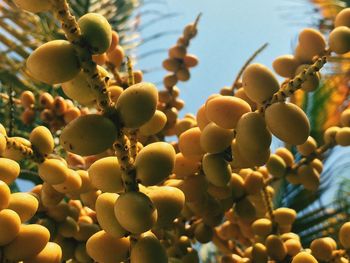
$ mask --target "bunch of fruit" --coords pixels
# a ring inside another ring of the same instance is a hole
[[[274,71],[286,79],[281,85],[271,70],[260,64],[249,64],[243,71],[242,80],[231,89],[224,89],[208,98],[195,115],[189,114],[179,121],[177,114],[183,106],[176,83],[190,79],[189,69],[199,62],[195,56],[186,54],[189,42],[197,33],[198,17],[195,22],[186,26],[176,45],[169,50],[169,58],[163,62],[164,68],[172,72],[164,78],[165,90],[159,91],[152,83],[142,82],[142,74],[135,72],[129,59],[127,72],[119,72],[124,55],[118,43],[118,35],[103,16],[93,13],[86,14],[77,21],[70,12],[67,0],[14,0],[19,7],[31,12],[52,11],[62,24],[67,40],[53,40],[37,48],[27,59],[26,67],[33,78],[46,84],[59,84],[67,98],[53,97],[47,93],[40,94],[38,105],[34,94],[24,90],[19,99],[25,109],[22,116],[24,123],[34,122],[36,109],[42,109],[41,118],[49,127],[38,126],[31,131],[28,139],[8,136],[4,126],[0,126],[0,224],[0,262],[50,263],[69,262],[85,263],[94,262],[108,263],[127,262],[138,263],[199,262],[199,256],[193,244],[213,242],[222,253],[221,263],[251,262],[255,263],[274,262],[310,263],[317,262],[350,262],[350,223],[345,223],[340,230],[338,241],[328,237],[316,238],[308,248],[303,248],[299,236],[291,231],[297,215],[294,210],[286,207],[274,208],[272,200],[275,194],[274,183],[285,177],[291,184],[299,184],[311,191],[317,191],[323,166],[321,155],[336,145],[350,146],[350,108],[342,112],[340,127],[330,127],[324,134],[324,142],[320,147],[310,135],[310,124],[305,112],[287,99],[297,90],[314,91],[318,86],[321,69],[330,55],[350,52],[350,11],[346,8],[336,17],[334,29],[328,39],[315,29],[306,29],[301,32],[295,54],[278,57],[273,63]],[[35,162],[37,175],[42,182],[27,193],[11,193],[9,186],[21,175],[20,160]],[[298,162],[288,148],[279,148],[272,155],[270,151],[272,134],[289,145],[295,146],[302,157]],[[164,140],[167,135],[177,135],[178,141],[169,143]],[[54,137],[50,131],[58,131]]]

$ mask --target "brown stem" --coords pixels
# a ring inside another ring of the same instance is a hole
[[[7,146],[5,147],[10,148],[20,151],[23,155],[32,160],[39,163],[43,162],[45,158],[41,154],[29,147],[21,143],[21,142],[14,138],[4,137],[6,138]]]

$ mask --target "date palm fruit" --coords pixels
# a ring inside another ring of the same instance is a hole
[[[277,261],[282,261],[287,255],[287,251],[285,246],[282,240],[278,236],[274,235],[269,235],[266,239],[266,243],[265,243],[267,250],[267,252],[270,258]]]
[[[256,243],[253,245],[252,254],[252,262],[255,263],[264,263],[268,262],[268,258],[266,246],[261,243]]]
[[[259,236],[262,237],[266,237],[271,234],[272,230],[272,223],[270,219],[265,218],[261,218],[254,221],[251,226],[254,234]]]
[[[46,182],[44,182],[42,186],[41,192],[40,196],[42,204],[46,207],[56,206],[57,204],[61,202],[64,197],[64,194],[57,191],[48,183]]]
[[[111,102],[116,103],[117,103],[117,101],[119,97],[124,90],[122,87],[114,85],[107,87],[108,94],[111,101]]]
[[[21,160],[27,156],[19,149],[11,147],[7,147],[3,154],[3,157],[11,159],[15,161],[17,161]],[[30,141],[24,138],[20,137],[10,137],[17,142],[21,143],[24,146],[30,148],[31,146],[31,145]]]
[[[343,26],[350,27],[350,8],[345,8],[342,10],[336,15],[334,23],[334,26],[337,27]]]
[[[207,186],[207,182],[206,178],[203,174],[199,173],[194,175],[186,177],[184,180],[178,180],[176,181],[178,182],[173,185],[169,184],[169,186],[173,186],[179,188],[185,195],[186,203],[191,202],[200,202],[204,200],[206,196]]]
[[[204,128],[201,134],[200,141],[201,147],[205,152],[212,153],[218,153],[222,152],[230,146],[233,138],[234,138],[234,134],[232,129],[224,129],[212,122],[211,122]]]
[[[317,143],[313,137],[309,136],[306,141],[302,144],[297,146],[297,149],[300,154],[304,156],[307,156],[314,152],[317,148]]]
[[[122,262],[127,260],[129,252],[130,242],[129,238],[116,238],[101,230],[90,237],[86,243],[86,250],[88,254],[94,261],[99,262],[109,263]]]
[[[194,235],[195,239],[202,244],[207,243],[211,241],[213,236],[213,228],[201,222],[199,224],[195,226]]]
[[[36,13],[40,12],[49,11],[52,7],[52,5],[50,1],[44,0],[14,0],[15,4],[20,8],[30,12]]]
[[[38,165],[38,173],[41,179],[50,184],[56,184],[63,183],[66,179],[68,175],[69,171],[69,170],[65,163],[62,161],[58,159],[45,159],[43,162]]]
[[[97,95],[96,93],[90,85],[83,71],[80,71],[74,78],[66,82],[62,83],[62,89],[65,94],[71,99],[75,100],[81,104],[84,105],[89,105],[93,104],[96,99]],[[103,78],[105,78],[109,76],[109,74],[103,67],[97,66],[97,68],[99,75]]]
[[[280,178],[284,176],[286,172],[287,167],[286,164],[282,158],[276,154],[271,154],[269,159],[266,164],[266,168],[268,169],[268,172],[276,178]]]
[[[88,13],[79,18],[78,22],[81,32],[83,38],[89,46],[90,50],[93,54],[102,54],[107,51],[110,47],[112,40],[112,30],[111,26],[108,21],[105,17],[97,13]]]
[[[250,112],[243,115],[238,122],[236,130],[236,144],[238,148],[240,153],[244,159],[254,162],[258,162],[262,155],[261,153],[265,152],[269,149],[271,142],[272,138],[271,134],[267,129],[265,121],[263,115],[256,112]]]
[[[196,120],[191,118],[186,117],[180,120],[176,120],[176,123],[174,128],[175,130],[176,135],[179,137],[184,132],[189,129],[197,126]]]
[[[117,45],[114,49],[108,52],[107,51],[107,56],[108,62],[110,62],[114,67],[118,69],[121,65],[124,59],[125,55],[124,49],[119,45]]]
[[[312,28],[304,28],[299,34],[299,44],[301,48],[303,51],[311,56],[321,55],[325,50],[326,46],[326,42],[325,38],[319,31]]]
[[[15,238],[18,234],[20,230],[21,222],[19,215],[14,211],[10,209],[4,209],[0,211],[0,246],[3,246],[8,244],[15,239]]]
[[[68,238],[70,238],[77,234],[78,230],[79,232],[79,227],[76,220],[69,216],[67,216],[64,220],[64,221],[59,223],[57,226],[57,232],[62,236]]]
[[[342,126],[345,127],[350,127],[350,108],[348,108],[344,110],[341,114],[340,121]]]
[[[2,156],[3,155],[5,151],[7,146],[7,142],[5,137],[4,135],[0,133],[0,156]]]
[[[9,204],[10,196],[11,192],[9,186],[5,182],[0,180],[0,212],[3,209],[7,208],[8,204]]]
[[[98,154],[106,150],[111,147],[116,138],[117,134],[117,129],[112,121],[100,115],[96,114],[88,114],[90,115],[81,116],[68,124],[62,131],[60,138],[60,143],[64,149],[70,152],[84,156]]]
[[[139,234],[145,232],[149,230],[153,227],[156,222],[157,218],[157,211],[154,205],[148,196],[140,192],[126,192],[128,193],[121,194],[117,200],[114,207],[114,212],[117,219],[123,228],[130,232],[134,234]]]
[[[305,113],[297,106],[295,104],[282,102],[278,102],[271,105],[266,109],[265,114],[265,118],[267,126],[272,133],[278,138],[287,143],[294,145],[299,145],[304,143],[307,139],[309,135],[310,131],[310,124],[308,119]]]
[[[118,193],[123,191],[123,184],[121,176],[121,171],[118,159],[119,158],[111,156],[109,157],[101,158],[92,164],[88,170],[88,173],[91,180],[91,184],[98,189],[102,190],[104,192],[111,192]]]
[[[22,224],[18,234],[14,240],[3,248],[4,255],[7,260],[14,261],[21,261],[32,257],[36,255],[42,251],[45,247],[49,241],[50,235],[49,231],[44,227],[38,224],[34,224],[26,225]]]
[[[170,144],[163,142],[156,142],[147,145],[142,149],[136,157],[135,162],[136,172],[137,172],[136,176],[140,183],[147,186],[155,185],[161,183],[164,179],[170,175],[174,167],[175,161],[175,152],[174,148]]]
[[[156,110],[156,111],[152,118],[146,123],[142,125],[139,129],[140,133],[143,135],[148,136],[156,134],[163,130],[167,122],[167,118],[165,114],[161,111],[160,110]]]
[[[320,182],[320,174],[316,171],[318,170],[314,169],[311,165],[303,165],[298,168],[297,172],[300,183],[303,184],[304,188],[311,191],[315,191],[318,189]]]
[[[155,186],[150,188],[146,194],[151,200],[157,210],[157,221],[154,227],[160,227],[160,228],[171,225],[175,218],[179,216],[184,206],[185,202],[185,196],[183,192],[177,188],[169,186],[161,186],[159,187]]]
[[[40,154],[45,155],[52,153],[52,152],[54,148],[54,140],[52,135],[49,129],[44,126],[39,126],[35,128],[34,128],[30,134],[29,139],[31,143],[35,150],[37,150]]]
[[[335,139],[337,144],[343,146],[349,146],[350,144],[350,127],[343,127],[339,129],[339,130],[336,134]]]
[[[177,153],[175,157],[175,163],[173,171],[174,174],[176,174],[176,178],[181,179],[182,179],[187,176],[194,174],[199,171],[200,166],[200,162],[192,159],[191,158],[187,158],[181,153]]]
[[[88,254],[86,250],[86,244],[84,243],[79,243],[76,247],[74,251],[74,258],[75,258],[77,262],[92,263],[93,261],[91,257]]]
[[[56,84],[63,83],[72,79],[80,72],[79,62],[76,56],[74,46],[66,40],[53,40],[42,45],[35,50],[28,58],[26,64],[30,74],[36,79],[45,83],[50,84]]]
[[[60,246],[57,243],[53,242],[48,242],[42,251],[33,257],[24,260],[23,263],[60,263],[62,259],[62,250]]]
[[[285,245],[287,250],[287,254],[294,257],[296,255],[302,250],[302,246],[299,240],[295,239],[289,239],[285,241],[284,240],[284,245]]]
[[[153,116],[155,114],[158,100],[158,93],[157,89],[154,85],[150,83],[143,82],[131,86],[126,89],[120,96],[116,104],[116,108],[120,116],[122,123],[128,128],[138,128],[149,121]]]
[[[247,175],[244,180],[244,186],[248,194],[252,195],[257,194],[261,193],[260,192],[264,187],[264,180],[263,176],[260,172],[256,171],[253,171],[253,172]]]
[[[252,111],[255,111],[257,108],[257,104],[249,98],[244,90],[244,88],[242,87],[238,89],[237,89],[234,95],[234,96],[239,98],[247,102],[250,106]]]
[[[33,92],[28,90],[26,90],[22,92],[20,96],[21,105],[25,108],[29,108],[30,107],[34,104],[35,104],[35,96]]]
[[[279,84],[273,73],[265,66],[257,63],[253,63],[248,66],[245,70],[242,77],[243,87],[245,92],[249,98],[255,102],[260,104],[272,97],[273,94],[279,90]]]
[[[293,78],[295,74],[295,72],[299,64],[297,60],[295,59],[293,55],[283,55],[278,57],[273,61],[272,66],[275,72],[279,75],[285,78]]]
[[[306,75],[306,80],[305,82],[301,84],[301,89],[307,92],[311,92],[316,90],[319,86],[321,76],[319,72],[316,72],[311,75]],[[310,66],[306,64],[302,64],[296,69],[295,74],[298,75],[309,67]]]
[[[222,96],[218,95],[218,96],[208,100],[206,104],[205,109],[207,119],[213,122],[217,125],[223,128],[228,129],[234,129],[242,115],[246,113],[251,111],[249,104],[243,100],[239,98],[230,96]]]
[[[130,257],[130,262],[133,263],[155,263],[153,262],[162,263],[168,263],[168,260],[165,248],[162,245],[156,236],[151,232],[147,232],[142,234],[137,240],[136,243],[132,247]]]
[[[59,184],[57,184],[53,185],[53,188],[57,191],[61,193],[69,193],[74,192],[79,190],[82,185],[82,180],[78,173],[75,170],[69,169],[69,171],[65,180],[65,181]]]
[[[197,66],[198,62],[199,62],[198,58],[194,55],[190,54],[187,54],[183,59],[184,65],[188,68],[194,67]]]
[[[318,261],[310,254],[306,252],[301,252],[297,254],[293,259],[291,263],[318,263]]]
[[[312,252],[312,254],[317,260],[322,261],[328,261],[332,259],[332,254],[334,249],[331,242],[324,238],[319,238],[313,240],[310,245],[310,248]]]
[[[201,131],[205,128],[206,125],[210,123],[210,119],[209,121],[206,115],[206,104],[203,104],[198,110],[196,115],[196,119],[197,123],[198,126]]]
[[[256,217],[256,209],[254,204],[246,197],[244,198],[239,200],[234,208],[237,215],[245,221],[251,221],[255,219]]]
[[[120,238],[125,236],[127,235],[127,231],[122,227],[116,218],[114,212],[114,207],[115,203],[119,196],[118,194],[112,193],[101,193],[103,194],[99,195],[96,201],[95,207],[96,211],[97,220],[102,229],[107,233],[112,236],[116,238]]]
[[[10,209],[14,211],[18,214],[20,218],[22,223],[23,223],[27,221],[33,217],[37,211],[39,204],[38,200],[31,194],[22,192],[18,192],[16,193],[12,193],[10,196],[10,201],[8,207],[8,209]]]
[[[230,187],[232,192],[232,196],[233,200],[237,200],[241,198],[245,195],[246,191],[244,185],[244,180],[239,174],[233,173],[232,172],[229,184],[229,188]]]
[[[203,156],[202,164],[204,173],[208,181],[214,185],[219,187],[223,187],[227,185],[230,180],[231,176],[231,168],[229,164],[224,158],[225,157],[221,154],[207,154]]]
[[[342,225],[339,231],[339,240],[341,244],[345,249],[349,249],[350,247],[350,222],[346,222],[346,223]]]
[[[276,148],[275,154],[279,156],[283,159],[287,166],[288,167],[292,167],[294,163],[294,156],[287,148],[281,147],[277,149]]]
[[[201,131],[198,127],[194,127],[189,129],[181,134],[179,138],[178,145],[180,152],[186,157],[193,158],[191,157],[200,159],[203,154],[204,154],[204,150],[201,147],[200,143]]]
[[[345,26],[339,26],[332,30],[329,36],[329,44],[330,50],[335,52],[337,54],[344,54],[350,51],[350,28]]]
[[[294,222],[296,218],[296,214],[295,210],[289,208],[283,207],[282,207],[273,211],[274,218],[275,222],[282,226],[287,225],[292,225]]]

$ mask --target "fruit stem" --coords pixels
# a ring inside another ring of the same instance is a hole
[[[131,60],[129,56],[127,56],[127,63],[128,79],[128,86],[131,86],[135,84],[134,76],[133,71],[133,65]]]
[[[263,103],[263,106],[259,108],[259,112],[263,113],[266,109],[268,107],[274,103],[280,102],[284,102],[286,98],[290,96],[296,91],[301,88],[301,86],[307,79],[307,77],[312,75],[319,71],[327,62],[327,58],[328,57],[324,56],[323,57],[319,57],[315,62],[304,70],[293,79],[289,81],[285,84],[275,93],[274,93],[272,97]]]
[[[272,222],[272,223],[276,223],[274,222],[273,205],[272,200],[270,195],[265,186],[261,191],[265,206],[270,218]]]
[[[270,44],[266,43],[265,43],[251,55],[242,67],[236,77],[234,82],[233,83],[231,87],[232,95],[234,95],[234,88],[235,90],[238,86],[239,81],[242,75],[245,70],[258,55]]]
[[[78,24],[75,17],[70,13],[69,6],[66,0],[51,0],[55,9],[57,17],[60,21],[62,25],[62,28],[65,33],[67,40],[73,44],[83,72],[90,85],[90,87],[98,92],[97,103],[98,108],[105,111],[112,111],[111,103],[108,95],[106,79],[100,76],[97,66],[92,60],[92,55],[87,46],[84,42],[81,36],[81,32]]]
[[[10,149],[11,148],[19,151],[25,156],[35,161],[36,162],[41,163],[43,162],[45,158],[36,151],[29,147],[23,144],[19,141],[14,138],[10,138],[6,136],[5,138],[7,143],[6,148]]]
[[[127,137],[121,130],[117,139],[113,146],[120,165],[121,170],[121,174],[124,185],[125,192],[138,191],[138,185],[136,179],[136,171],[135,167],[132,162],[133,161],[130,157],[130,142]]]

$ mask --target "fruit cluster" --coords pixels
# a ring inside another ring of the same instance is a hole
[[[220,94],[212,94],[194,115],[188,114],[179,121],[177,113],[183,106],[176,83],[190,79],[189,69],[199,62],[195,56],[186,54],[189,42],[197,33],[198,17],[195,22],[186,26],[176,45],[169,50],[169,58],[163,62],[164,68],[172,72],[164,78],[165,90],[159,91],[152,83],[142,82],[142,74],[135,72],[129,59],[127,73],[119,72],[124,56],[122,49],[118,43],[118,35],[103,16],[93,13],[86,14],[77,21],[71,14],[66,0],[14,0],[19,7],[31,12],[53,11],[62,24],[67,40],[53,40],[37,48],[27,59],[26,66],[33,79],[52,85],[59,84],[67,99],[42,92],[36,104],[36,97],[31,91],[24,91],[18,100],[25,109],[22,116],[24,124],[35,121],[35,109],[42,110],[40,117],[48,127],[38,126],[31,131],[28,139],[8,136],[5,127],[0,124],[0,262],[49,263],[69,262],[86,263],[93,262],[114,263],[121,262],[144,263],[199,263],[198,253],[193,246],[195,242],[207,243],[212,241],[222,253],[221,263],[250,262],[254,263],[277,262],[309,263],[320,262],[350,262],[350,223],[345,223],[340,230],[338,241],[328,237],[316,238],[308,248],[303,249],[299,236],[291,231],[297,215],[294,210],[286,207],[274,208],[272,200],[275,194],[274,183],[284,178],[292,184],[299,184],[311,191],[317,191],[323,166],[322,154],[336,145],[350,146],[350,108],[342,112],[340,127],[331,127],[325,131],[323,143],[319,147],[310,134],[310,123],[302,109],[287,99],[300,89],[308,92],[316,90],[321,76],[319,72],[330,56],[350,51],[349,27],[350,11],[345,9],[336,17],[334,29],[327,40],[321,33],[313,29],[306,29],[301,32],[295,54],[278,57],[273,63],[274,71],[287,80],[280,84],[272,71],[263,65],[255,63],[244,68],[241,80],[232,87],[222,89]],[[20,160],[28,160],[36,164],[36,172],[42,183],[37,185],[28,193],[11,193],[9,186],[21,175]],[[302,157],[297,162],[289,148],[278,148],[273,155],[270,151],[272,134],[288,145],[294,145]],[[169,143],[163,139],[169,135],[177,135],[177,141]],[[58,131],[59,143],[55,139],[50,131]],[[75,105],[83,105],[90,109],[81,108]]]

